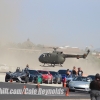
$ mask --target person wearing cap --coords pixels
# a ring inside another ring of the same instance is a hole
[[[90,87],[90,96],[91,100],[100,100],[100,74],[97,73],[95,76],[95,80],[91,81],[90,85],[89,89]]]

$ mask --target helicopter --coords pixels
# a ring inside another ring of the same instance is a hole
[[[85,53],[82,55],[77,55],[69,54],[65,54],[61,51],[57,51],[57,48],[52,48],[55,50],[53,52],[49,53],[44,53],[39,56],[39,62],[44,63],[43,67],[44,66],[46,65],[44,64],[51,64],[51,66],[55,67],[56,64],[60,65],[62,68],[62,64],[65,62],[66,58],[77,58],[77,59],[81,58],[85,59],[89,53],[90,51],[88,48],[87,53]]]

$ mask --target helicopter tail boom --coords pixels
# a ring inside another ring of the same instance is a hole
[[[80,58],[84,58],[85,59],[89,53],[91,51],[89,50],[86,51],[88,52],[82,55],[76,55],[68,54],[64,54],[64,58],[75,58],[79,59]]]

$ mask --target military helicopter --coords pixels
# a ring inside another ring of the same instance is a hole
[[[87,53],[85,53],[82,55],[77,55],[69,54],[65,54],[61,51],[57,51],[57,48],[52,48],[55,50],[51,53],[45,53],[41,54],[39,58],[39,62],[44,63],[43,67],[44,66],[46,65],[44,64],[51,64],[51,66],[55,67],[56,64],[59,64],[62,68],[62,65],[65,61],[66,58],[77,58],[77,59],[81,58],[85,59],[89,53],[90,51],[88,48]]]

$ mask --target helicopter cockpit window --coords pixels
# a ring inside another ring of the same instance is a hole
[[[45,57],[47,55],[43,54],[42,57]]]
[[[48,52],[47,56],[50,57],[51,56]]]

